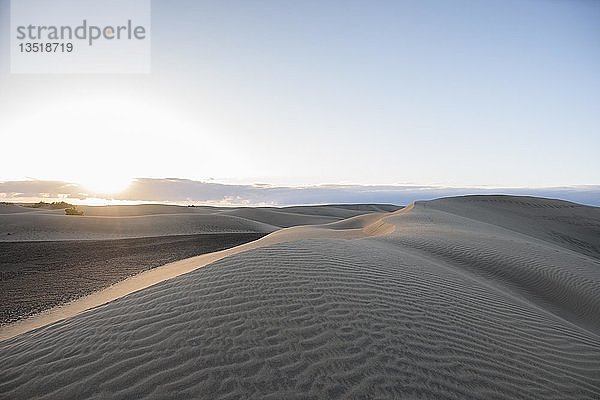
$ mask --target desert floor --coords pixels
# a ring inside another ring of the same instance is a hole
[[[402,209],[372,206],[346,208],[333,206],[302,212],[308,222],[302,223],[298,210],[240,209],[229,212],[225,219],[229,231],[268,235],[239,246],[179,261],[138,274],[120,283],[123,291],[108,302],[89,300],[76,312],[0,342],[0,398],[80,398],[333,399],[596,399],[600,398],[600,209],[561,201],[526,197],[473,196],[418,202]],[[166,222],[165,213],[117,218],[160,218],[166,227],[137,222],[113,233],[102,221],[93,232],[77,225],[60,228],[60,240],[72,240],[82,233],[91,240],[129,238],[137,232],[145,234],[162,228],[169,235],[215,233],[213,228],[195,233],[195,226],[219,227],[220,215],[200,210],[187,225]],[[20,240],[45,240],[54,227],[44,224],[37,232],[8,228]],[[83,218],[116,218],[92,215]]]

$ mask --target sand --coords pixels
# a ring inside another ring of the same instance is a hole
[[[102,240],[58,241],[0,242],[0,325],[16,321],[95,292],[141,272],[175,261],[236,246],[263,237],[264,233],[207,233],[201,234]]]
[[[347,209],[342,206],[309,206],[277,209],[273,208],[236,208],[190,207],[155,205],[130,206],[82,207],[85,216],[65,216],[63,210],[41,210],[33,212],[24,207],[4,206],[4,214],[0,208],[0,241],[10,241],[99,240],[198,234],[207,233],[269,233],[284,227],[328,223],[363,214],[381,211],[381,206],[373,206],[365,205],[358,210]]]
[[[186,207],[166,205],[106,206],[101,207],[81,206],[86,216],[65,216],[63,210],[34,209],[4,204],[0,208],[1,230],[11,234],[0,235],[0,282],[0,324],[11,323],[69,302],[107,287],[131,276],[155,267],[194,256],[226,249],[257,239],[281,227],[338,221],[346,217],[372,213],[386,207],[395,210],[394,206],[310,206],[287,208],[242,208]]]
[[[291,227],[235,248],[174,263],[175,274],[162,266],[143,274],[159,274],[142,284],[134,276],[112,301],[66,319],[0,342],[0,397],[15,399],[26,398],[298,398],[361,399],[365,398],[476,399],[600,399],[600,258],[597,253],[600,224],[598,209],[555,200],[498,196],[457,198],[423,202],[392,213],[370,214],[312,227]],[[97,299],[84,306],[103,304]]]

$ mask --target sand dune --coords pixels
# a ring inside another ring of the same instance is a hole
[[[309,206],[284,209],[270,208],[239,208],[187,207],[163,205],[81,207],[85,216],[65,216],[63,210],[41,210],[37,212],[27,212],[27,208],[16,206],[5,206],[5,213],[0,208],[0,241],[96,240],[184,235],[207,233],[269,233],[284,227],[328,223],[379,210],[377,206],[370,207],[364,204],[363,210],[344,209],[339,206]]]
[[[382,213],[359,216],[349,219],[354,227],[345,230],[332,228],[332,224],[321,226],[299,226],[282,229],[258,240],[231,248],[200,255],[171,263],[147,271],[143,268],[143,272],[124,280],[118,279],[112,282],[118,282],[104,289],[106,285],[97,287],[100,291],[83,297],[71,296],[74,300],[50,309],[39,308],[45,304],[60,304],[52,300],[61,295],[65,297],[71,291],[81,291],[87,287],[78,282],[76,287],[64,286],[70,279],[64,274],[85,272],[99,282],[107,274],[117,278],[127,271],[130,263],[135,267],[140,262],[137,257],[130,261],[124,257],[119,260],[118,271],[103,271],[104,268],[89,262],[74,271],[47,271],[54,277],[58,276],[60,282],[57,286],[56,279],[47,280],[43,274],[25,273],[23,279],[9,281],[11,285],[3,288],[1,299],[4,303],[2,314],[11,315],[22,311],[30,298],[32,305],[43,311],[32,316],[0,327],[0,340],[4,340],[43,326],[74,316],[84,311],[104,304],[134,292],[194,270],[231,255],[273,244],[312,238],[334,238],[353,239],[392,232],[394,227],[381,221]],[[37,282],[39,287],[32,289],[24,297],[22,290],[32,286],[26,284]],[[241,239],[229,233],[225,239],[233,242]],[[151,255],[158,260],[165,256],[156,250]],[[163,241],[178,240],[181,237],[164,237]],[[108,242],[108,246],[116,246],[112,241],[100,241],[100,243]],[[223,246],[219,243],[208,243],[209,246]],[[18,303],[18,298],[22,299],[20,303],[10,307],[14,303]],[[173,249],[173,244],[169,244],[169,249]],[[97,242],[91,242],[92,247]]]
[[[24,213],[39,212],[42,210],[38,209],[23,207],[18,205],[10,204],[1,204],[0,202],[0,215],[11,214],[20,213]]]
[[[264,223],[282,228],[300,225],[314,225],[327,223],[341,220],[341,217],[335,217],[328,215],[310,215],[258,208],[245,208],[222,212],[222,215],[234,216]]]
[[[137,205],[118,205],[96,206],[77,206],[84,211],[85,215],[92,216],[121,217],[137,216],[156,215],[189,214],[213,214],[228,209],[225,207],[216,207],[206,206],[190,207],[174,205],[156,204],[141,204]]]
[[[202,254],[209,253],[233,247],[263,237],[263,233],[224,233],[210,234],[204,233],[196,235],[184,235],[108,240],[8,242],[0,242],[0,325],[14,322],[105,288],[136,274],[168,263]]]
[[[60,322],[0,342],[0,393],[7,398],[282,398],[561,399],[600,399],[600,258],[596,254],[599,226],[597,209],[552,200],[506,197],[454,198],[421,203],[393,213],[369,214],[319,226],[286,228],[221,254],[181,261],[170,265],[183,274],[137,291],[134,277],[116,300]],[[148,272],[169,274],[169,267]]]
[[[251,241],[283,227],[337,221],[344,217],[371,213],[380,206],[361,205],[359,210],[346,209],[341,206],[307,206],[290,209],[264,208],[257,209],[249,208],[187,207],[167,205],[153,205],[81,207],[86,216],[65,216],[63,210],[33,209],[6,204],[6,209],[15,212],[0,216],[0,268],[0,325],[14,322],[108,287],[131,276],[164,264],[194,256],[225,249]]]
[[[363,204],[361,205],[338,205],[316,206],[302,206],[278,208],[241,208],[223,212],[223,214],[236,216],[277,226],[281,228],[303,225],[309,225],[330,224],[365,215],[378,215],[381,213],[396,211],[402,207],[387,205],[375,205]]]
[[[600,208],[586,206],[564,201],[525,197],[485,196],[470,196],[437,200],[428,202],[428,207],[433,208],[496,225],[550,242],[596,258],[600,258]]]
[[[83,240],[94,240],[151,237],[178,235],[189,235],[205,233],[225,233],[229,232],[246,233],[265,233],[275,231],[278,227],[233,216],[193,214],[151,215],[124,217],[67,216],[63,214],[41,214],[37,213],[0,215],[0,241],[20,241]]]

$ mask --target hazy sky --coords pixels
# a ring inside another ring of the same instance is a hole
[[[232,183],[263,183],[297,185],[328,183],[527,187],[600,184],[600,2],[579,0],[457,1],[152,1],[152,73],[147,75],[10,75],[8,53],[9,1],[0,0],[0,129],[1,141],[0,181],[30,178],[72,181],[100,190],[135,177],[165,178],[171,177]]]

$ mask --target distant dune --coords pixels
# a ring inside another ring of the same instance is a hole
[[[363,215],[336,215],[337,220],[310,226],[289,227],[233,249],[183,260],[130,279],[111,303],[86,303],[92,310],[0,342],[0,398],[80,399],[84,398],[333,399],[600,399],[600,209],[561,201],[528,197],[473,196],[420,202],[400,210],[370,209]],[[267,226],[284,226],[282,214],[270,222],[263,218],[263,210],[235,210],[236,218],[252,220],[251,215]],[[331,214],[319,214],[317,219],[335,217]],[[300,214],[294,209],[274,212]]]
[[[65,216],[64,210],[36,210],[15,206],[3,206],[0,210],[0,241],[11,241],[97,240],[150,237],[177,235],[189,235],[205,233],[268,233],[284,227],[327,223],[362,214],[381,210],[380,206],[364,206],[359,210],[348,209],[343,206],[311,206],[287,208],[235,208],[189,207],[158,205],[89,207],[80,207],[84,212],[84,216]],[[389,206],[395,209],[399,207]]]

